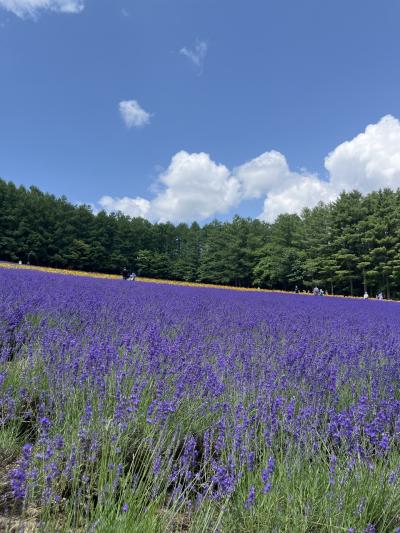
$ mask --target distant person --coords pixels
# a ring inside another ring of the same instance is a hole
[[[363,299],[368,299],[369,297],[368,293],[366,290],[363,297],[365,298]]]
[[[321,289],[319,291],[319,296],[324,296],[324,291],[325,290]]]
[[[300,292],[298,287],[296,284],[294,291],[297,295],[299,292]]]
[[[123,279],[126,280],[129,278],[129,274],[128,270],[124,267],[121,274]]]
[[[128,279],[131,281],[135,281],[136,277],[136,274],[133,272],[132,272],[129,277]]]
[[[380,291],[377,295],[377,299],[382,300],[384,299],[382,291]]]
[[[317,286],[315,288],[314,286],[313,293],[314,296],[318,296],[320,293],[319,289]]]
[[[18,262],[19,265],[22,265],[22,261],[20,259]]]

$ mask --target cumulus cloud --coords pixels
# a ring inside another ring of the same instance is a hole
[[[178,222],[178,221],[203,220],[215,215],[225,213],[232,207],[237,205],[240,199],[240,185],[238,179],[230,175],[229,170],[224,165],[215,163],[207,153],[196,153],[190,154],[185,151],[181,151],[174,156],[167,171],[160,176],[159,183],[166,188],[153,200],[152,205],[153,214],[158,220]]]
[[[393,116],[389,115],[382,118],[378,123],[367,126],[365,132],[360,134],[353,139],[338,146],[325,160],[325,166],[329,172],[332,185],[338,190],[357,189],[364,193],[381,188],[395,188],[400,187],[400,121]]]
[[[0,0],[0,7],[1,7],[9,11],[22,18],[29,17],[35,18],[41,10],[48,10],[63,13],[80,13],[84,8],[84,0]]]
[[[128,100],[119,102],[119,110],[122,118],[128,128],[137,127],[141,127],[146,125],[150,123],[151,114],[145,111],[139,104],[136,100]]]
[[[238,167],[233,171],[242,184],[242,190],[243,198],[260,198],[261,196],[278,187],[283,183],[288,184],[294,177],[292,172],[290,172],[286,159],[280,152],[274,151],[270,151],[262,154],[256,158]]]
[[[271,222],[281,213],[300,213],[304,207],[313,207],[320,201],[331,202],[343,191],[359,190],[364,193],[383,188],[400,188],[400,121],[392,116],[385,116],[377,124],[369,125],[363,133],[340,145],[327,156],[325,163],[329,178],[325,181],[315,174],[291,170],[284,155],[276,151],[268,151],[230,171],[225,165],[216,163],[205,153],[189,153],[182,150],[173,157],[167,170],[160,175],[157,182],[158,191],[150,201],[140,198],[113,198],[108,196],[101,199],[101,205],[109,211],[120,210],[133,216],[142,216],[153,221],[189,222],[194,220],[203,221],[219,214],[226,213],[248,199],[264,198],[263,209],[258,218]]]
[[[299,213],[305,207],[314,207],[319,201],[328,202],[333,200],[343,191],[350,191],[356,189],[363,193],[385,188],[396,189],[400,187],[400,121],[391,115],[387,115],[375,124],[368,125],[364,132],[352,139],[341,144],[330,153],[325,159],[325,164],[329,177],[328,181],[320,180],[318,176],[298,174],[294,172],[288,172],[282,167],[281,174],[277,181],[277,185],[270,188],[267,193],[264,203],[264,208],[260,218],[271,222],[281,213]],[[265,177],[272,173],[264,172]]]
[[[268,222],[273,222],[279,214],[285,213],[292,214],[300,213],[303,208],[307,207],[311,208],[316,206],[320,201],[327,202],[334,200],[337,195],[333,190],[329,183],[321,180],[316,176],[291,173],[290,179],[287,183],[283,182],[281,187],[268,191],[264,203],[263,210],[259,218]]]
[[[124,197],[121,198],[117,197],[103,196],[99,202],[102,208],[108,211],[121,212],[132,217],[138,217],[147,218],[150,210],[151,205],[149,201],[143,198],[138,197],[134,198]]]
[[[281,213],[298,213],[305,207],[313,207],[320,201],[331,201],[334,197],[330,184],[309,173],[299,173],[291,170],[284,155],[276,151],[265,152],[265,153],[235,169],[234,172],[240,182],[243,199],[257,198],[264,197],[264,208],[259,218],[271,222]]]
[[[185,47],[181,48],[180,54],[188,58],[198,70],[200,75],[203,71],[204,63],[208,50],[208,45],[206,41],[197,41],[195,45],[192,49]]]
[[[160,175],[156,185],[159,191],[151,202],[142,198],[113,198],[105,195],[100,201],[101,206],[109,211],[121,211],[132,216],[141,216],[154,221],[189,222],[195,220],[204,220],[212,216],[225,213],[231,208],[238,204],[240,197],[240,186],[238,180],[230,175],[229,170],[223,165],[215,163],[207,153],[189,153],[182,150],[173,157],[167,170]]]

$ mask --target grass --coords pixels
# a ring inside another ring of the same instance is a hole
[[[352,531],[360,533],[371,530],[372,523],[376,533],[396,533],[400,527],[400,449],[394,440],[390,452],[378,453],[372,449],[368,458],[349,454],[346,442],[334,443],[318,439],[317,429],[310,427],[309,435],[298,440],[282,414],[277,415],[277,427],[271,442],[267,442],[262,425],[243,431],[243,439],[251,442],[255,451],[251,462],[236,445],[232,428],[245,427],[238,422],[237,408],[241,404],[250,418],[259,393],[255,388],[249,392],[230,386],[229,369],[224,376],[224,391],[212,410],[205,411],[196,383],[180,397],[178,405],[156,423],[148,413],[151,404],[175,397],[173,378],[161,395],[150,376],[140,383],[125,365],[139,363],[143,356],[136,348],[128,355],[117,351],[118,365],[107,374],[103,390],[90,381],[64,384],[57,371],[57,365],[47,361],[45,348],[27,339],[11,360],[1,363],[0,372],[4,372],[0,410],[0,528],[38,531],[170,533],[187,532],[192,533],[325,532]],[[34,446],[28,474],[28,492],[23,504],[12,498],[10,478],[23,461],[23,447],[28,442]],[[226,478],[235,477],[236,485],[221,498],[218,493],[220,480],[213,485],[208,482],[206,494],[200,491],[215,474],[216,461],[227,466]],[[344,381],[337,395],[336,409],[346,410],[354,401],[354,388]],[[297,413],[300,405],[299,390],[306,391],[308,382],[287,388],[282,394],[282,403],[294,400],[293,412]],[[132,416],[118,415],[119,398],[129,399],[135,385],[140,389],[140,401],[130,404]],[[177,472],[184,459],[188,437],[193,437],[196,454],[188,476],[184,468]],[[218,426],[223,413],[228,430],[222,450],[217,450]],[[260,473],[268,464],[271,456],[275,463],[266,482]],[[39,328],[41,317],[32,314],[25,317],[33,328]],[[46,406],[51,409],[51,427],[45,425]],[[212,446],[207,452],[205,445],[207,432],[211,435]],[[64,356],[70,364],[71,353]]]
[[[204,499],[201,503],[195,501],[195,480],[189,480],[182,488],[182,497],[171,500],[171,493],[174,489],[169,480],[172,471],[167,462],[157,476],[152,475],[156,456],[163,449],[167,457],[179,457],[181,444],[177,438],[175,429],[180,426],[186,434],[192,430],[202,433],[213,425],[212,417],[196,419],[197,406],[183,402],[177,412],[172,415],[162,429],[142,422],[154,393],[150,384],[138,409],[137,423],[128,425],[115,439],[114,425],[104,423],[104,417],[111,417],[116,405],[115,395],[116,381],[115,375],[108,381],[107,404],[102,408],[103,420],[96,416],[96,398],[92,396],[93,415],[86,431],[97,434],[97,444],[93,449],[80,438],[80,421],[85,415],[85,407],[90,391],[75,389],[62,405],[55,406],[54,411],[59,414],[52,427],[52,434],[64,436],[63,458],[69,456],[80,441],[70,476],[61,477],[51,489],[61,497],[57,503],[43,501],[42,491],[48,466],[42,458],[45,451],[36,441],[38,480],[27,501],[40,507],[40,521],[46,524],[47,531],[64,531],[135,532],[139,533],[188,531],[193,532],[310,532],[365,531],[369,524],[375,524],[378,532],[395,532],[400,525],[400,479],[389,478],[400,465],[400,454],[394,450],[388,457],[376,458],[368,465],[363,460],[349,466],[347,453],[339,451],[333,478],[330,482],[329,455],[322,442],[315,454],[296,445],[284,448],[278,438],[268,448],[261,436],[256,436],[260,453],[256,459],[259,464],[267,464],[269,455],[276,457],[276,466],[270,480],[271,488],[265,495],[258,467],[254,471],[243,468],[240,483],[231,496],[220,501]],[[13,463],[18,456],[24,439],[20,421],[14,420],[0,428],[0,451],[3,465]],[[31,382],[32,372],[37,373],[37,389],[31,399],[33,409],[37,403],[34,399],[47,391],[48,384],[39,365],[21,372],[21,360],[9,362],[8,386],[18,383],[18,389]],[[198,477],[209,475],[209,462],[205,459],[198,469]],[[252,486],[255,490],[254,502],[246,509],[246,503]],[[37,412],[33,418],[34,434],[40,435]],[[27,505],[21,512],[21,519],[32,520]],[[235,455],[234,449],[228,446],[224,453]],[[56,452],[53,461],[65,461]]]

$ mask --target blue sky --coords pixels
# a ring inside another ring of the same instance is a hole
[[[334,199],[341,190],[356,187],[364,192],[385,186],[400,187],[400,8],[398,0],[338,0],[326,2],[315,0],[0,0],[0,177],[26,186],[35,185],[44,190],[73,200],[158,220],[186,221],[230,218],[233,213],[272,220],[281,212],[299,212],[304,206]]]

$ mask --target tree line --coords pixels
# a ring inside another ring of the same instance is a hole
[[[366,290],[371,294],[382,290],[387,298],[400,297],[400,192],[387,189],[364,195],[357,191],[341,194],[335,202],[304,209],[300,215],[282,214],[271,224],[255,219],[236,216],[229,222],[214,221],[201,227],[197,222],[190,224],[153,223],[141,218],[132,218],[121,213],[92,212],[89,205],[72,205],[65,197],[58,198],[33,187],[26,189],[0,179],[0,259],[54,267],[118,274],[125,267],[141,276],[186,281],[288,290],[293,290],[296,285],[301,290],[308,290],[316,285],[333,294],[359,295]]]

